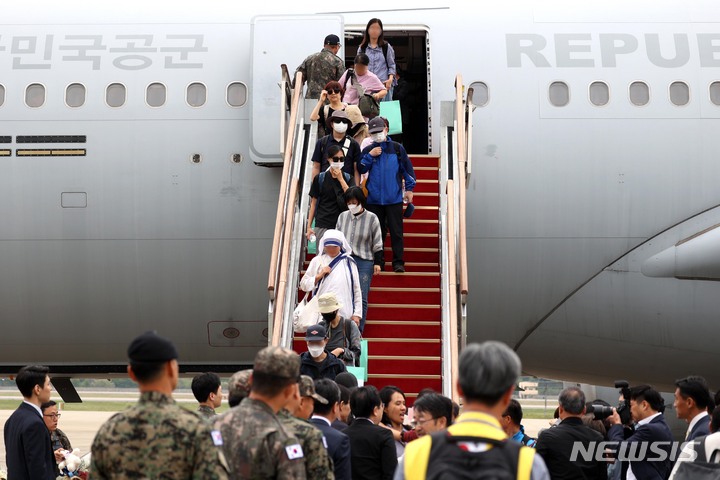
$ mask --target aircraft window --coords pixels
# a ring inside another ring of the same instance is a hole
[[[203,106],[206,102],[207,98],[207,89],[205,85],[201,83],[196,82],[188,85],[186,93],[186,100],[188,104],[193,107],[199,107]]]
[[[229,84],[227,88],[227,102],[230,106],[235,107],[241,107],[246,103],[247,99],[247,87],[243,83],[239,82],[234,82]]]
[[[716,81],[711,84],[709,90],[711,102],[715,105],[720,106],[720,81]],[[4,95],[4,88],[3,93]]]
[[[569,88],[567,84],[563,82],[552,82],[549,88],[549,95],[550,101],[553,105],[557,107],[561,107],[566,106],[569,102]]]
[[[670,99],[673,104],[677,106],[683,106],[689,104],[690,96],[689,87],[686,83],[682,82],[673,82],[670,86],[669,91],[670,95]]]
[[[0,85],[0,106],[4,104],[5,98],[5,87],[2,85]]]
[[[74,83],[69,85],[66,89],[65,96],[65,101],[68,106],[75,108],[83,106],[85,102],[86,98],[86,89],[84,85],[78,83]]]
[[[643,106],[649,103],[649,88],[647,84],[643,82],[632,82],[629,88],[629,93],[630,99],[633,104],[637,106]]]
[[[165,85],[161,83],[151,83],[146,90],[146,101],[149,106],[154,107],[160,107],[164,105],[166,101],[166,96],[167,94]]]
[[[123,84],[117,83],[109,84],[106,90],[106,103],[111,107],[120,107],[124,105],[126,100],[126,88]]]
[[[45,102],[45,86],[41,84],[31,84],[26,88],[25,97],[25,102],[27,106],[35,108],[41,107]]]
[[[482,107],[487,105],[489,100],[489,90],[487,84],[483,82],[474,82],[469,86],[474,90],[473,97],[473,104]]]
[[[589,91],[589,97],[592,104],[596,106],[602,106],[606,105],[609,101],[609,88],[607,84],[603,82],[594,82],[590,84]]]

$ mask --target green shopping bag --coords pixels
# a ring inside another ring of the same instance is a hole
[[[402,125],[402,117],[399,100],[395,100],[391,101],[380,101],[380,115],[388,120],[389,124],[389,135],[401,134],[403,130]]]

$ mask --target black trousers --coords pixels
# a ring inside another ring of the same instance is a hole
[[[403,203],[389,205],[383,205],[367,204],[367,210],[375,214],[378,218],[380,223],[383,243],[389,227],[393,255],[392,266],[404,265],[403,256],[404,245],[403,240]]]

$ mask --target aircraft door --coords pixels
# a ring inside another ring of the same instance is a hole
[[[294,16],[257,16],[252,21],[252,62],[250,96],[250,133],[251,137],[250,154],[255,163],[270,164],[276,161],[281,165],[280,146],[280,125],[281,93],[278,85],[281,79],[281,64],[286,64],[292,76],[298,65],[309,55],[322,49],[325,36],[334,34],[343,39],[343,18],[338,15],[296,15]],[[339,55],[343,59],[342,49]]]

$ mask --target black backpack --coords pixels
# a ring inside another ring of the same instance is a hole
[[[720,460],[720,449],[713,452],[709,461],[706,457],[705,452],[705,441],[707,437],[703,437],[698,440],[694,441],[694,451],[698,454],[694,461],[681,462],[679,465],[673,480],[716,480],[720,479],[720,463],[716,463]]]
[[[518,472],[518,465],[520,450],[523,446],[517,442],[470,436],[454,436],[445,431],[432,434],[432,442],[426,476],[426,480],[469,480],[473,479],[494,480],[516,480]],[[473,446],[478,444],[491,444],[492,448],[485,451],[473,451]]]

